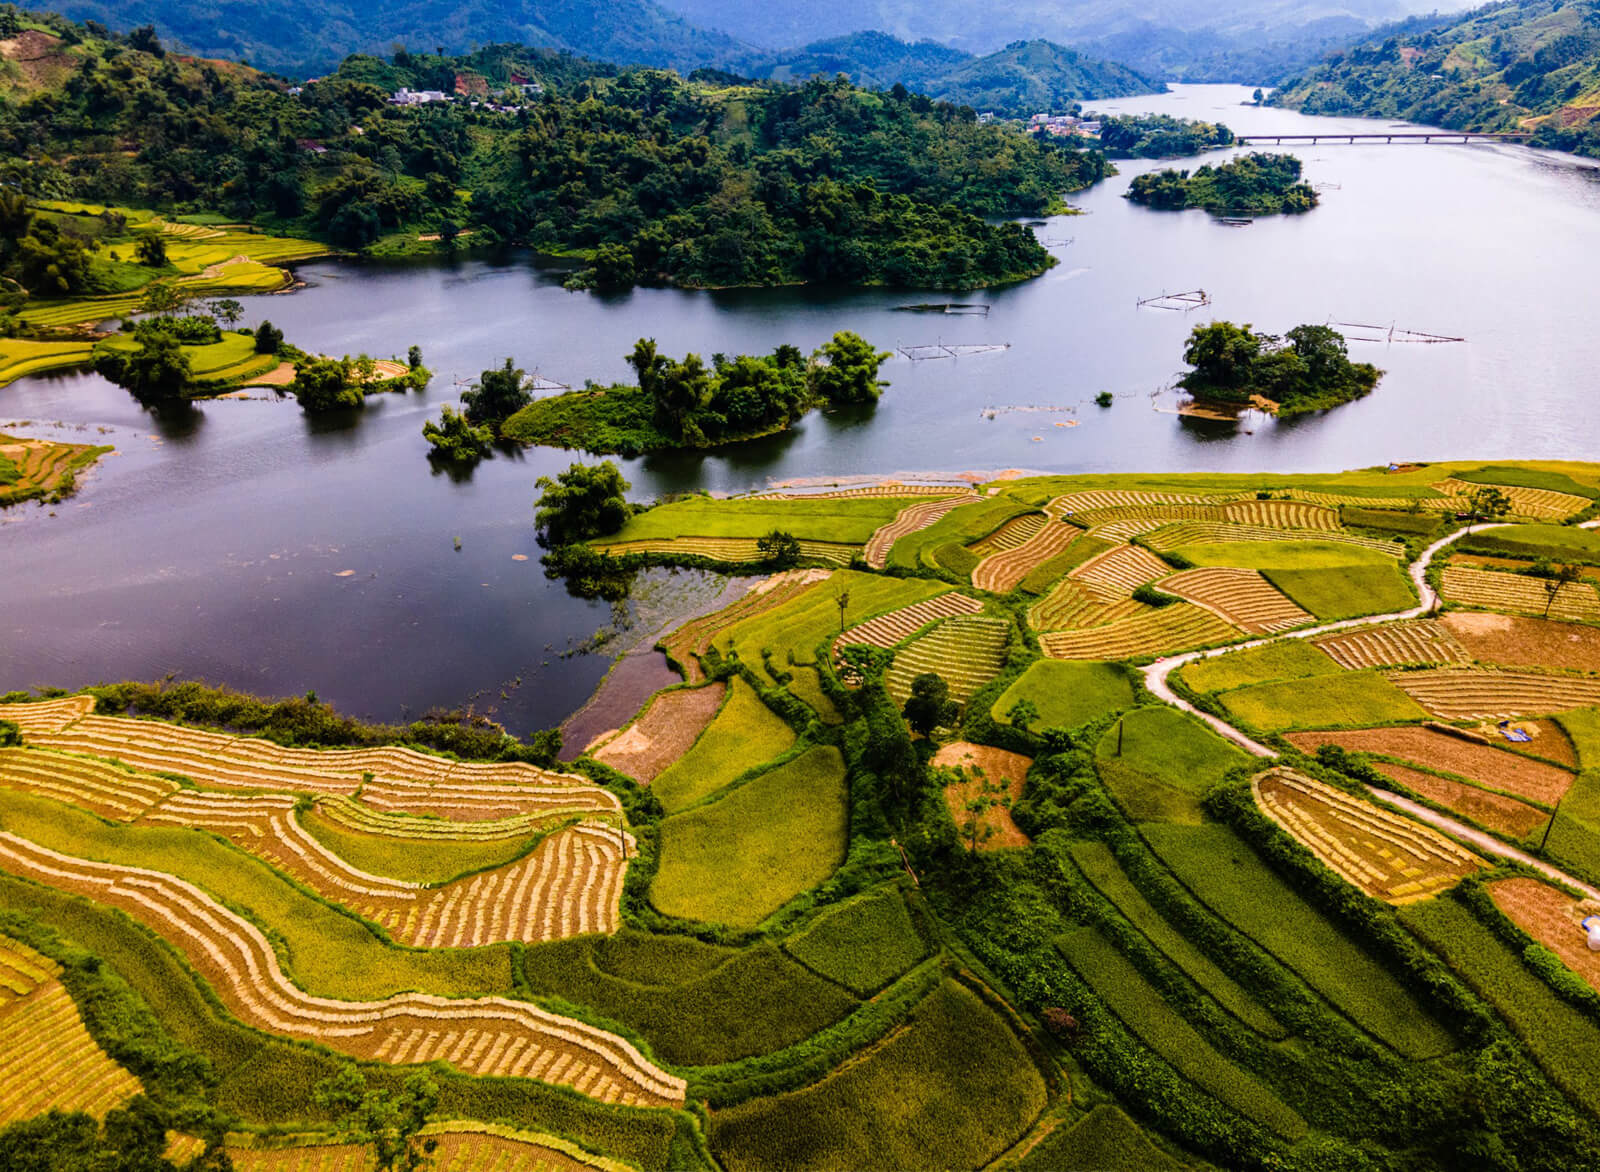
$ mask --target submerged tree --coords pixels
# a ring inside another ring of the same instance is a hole
[[[811,374],[812,388],[819,397],[832,405],[875,402],[888,383],[877,378],[882,364],[892,356],[889,352],[880,352],[863,338],[851,331],[840,331],[819,349]]]
[[[496,428],[517,411],[532,401],[529,381],[524,371],[514,367],[512,358],[507,358],[501,368],[482,371],[478,384],[462,393],[461,398],[466,419],[473,425],[490,425]]]
[[[432,447],[430,454],[458,463],[471,463],[487,455],[492,451],[493,433],[489,426],[478,427],[471,424],[464,415],[458,412],[449,405],[442,407],[441,421],[436,424],[430,420],[423,424],[422,433]]]
[[[618,531],[633,510],[624,497],[630,486],[614,462],[604,461],[594,465],[574,464],[554,478],[540,477],[536,483],[543,491],[535,506],[536,524],[541,544],[553,549],[575,544]]]
[[[300,364],[296,367],[295,377],[287,389],[298,401],[303,410],[310,412],[320,412],[346,408],[360,407],[364,404],[365,396],[361,386],[355,384],[352,365],[348,359],[317,358]]]

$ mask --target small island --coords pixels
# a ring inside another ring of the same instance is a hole
[[[1169,158],[1200,154],[1208,150],[1232,146],[1235,140],[1234,132],[1224,124],[1157,114],[1101,116],[1099,139],[1101,147],[1108,158]]]
[[[881,364],[890,357],[854,333],[843,330],[808,357],[796,347],[784,344],[768,356],[714,356],[708,367],[697,353],[676,361],[658,353],[654,340],[641,339],[627,359],[638,375],[638,385],[591,386],[525,404],[500,425],[501,438],[528,445],[552,446],[629,457],[662,450],[708,448],[786,431],[813,407],[873,403],[887,384],[877,378]],[[469,403],[467,419],[479,424]]]
[[[1177,381],[1200,404],[1233,407],[1252,405],[1281,417],[1331,408],[1367,395],[1375,386],[1383,372],[1371,364],[1350,362],[1344,336],[1326,325],[1299,325],[1281,337],[1253,332],[1253,326],[1221,321],[1195,327],[1185,347],[1184,360],[1192,368]]]
[[[1317,206],[1319,199],[1315,190],[1301,179],[1302,165],[1296,156],[1255,152],[1216,166],[1204,165],[1193,172],[1168,169],[1135,176],[1125,197],[1132,202],[1158,210],[1201,208],[1219,217],[1304,213]]]

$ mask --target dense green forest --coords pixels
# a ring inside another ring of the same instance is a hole
[[[1304,212],[1316,206],[1319,200],[1313,188],[1301,180],[1301,162],[1294,156],[1255,152],[1216,166],[1204,165],[1192,172],[1169,169],[1136,176],[1125,197],[1136,203],[1162,210],[1201,208],[1219,215],[1260,215]]]
[[[1234,142],[1234,132],[1224,124],[1159,115],[1103,116],[1099,136],[1102,149],[1111,158],[1161,158],[1196,155],[1210,149],[1229,146]]]
[[[1344,337],[1328,326],[1300,325],[1280,337],[1253,332],[1251,325],[1221,321],[1195,327],[1185,347],[1184,360],[1193,368],[1179,379],[1179,385],[1200,400],[1243,405],[1258,396],[1276,404],[1276,413],[1283,417],[1333,407],[1368,394],[1383,373],[1370,364],[1350,362]]]
[[[651,280],[700,287],[825,282],[968,288],[1037,275],[1053,262],[1026,228],[983,218],[1042,214],[1110,171],[1102,155],[977,122],[973,111],[898,91],[885,95],[822,79],[801,86],[725,84],[648,70],[618,70],[536,50],[492,45],[460,59],[398,50],[390,60],[356,56],[301,92],[251,70],[167,54],[147,29],[122,37],[52,19],[34,34],[51,67],[14,80],[0,103],[0,179],[34,196],[114,201],[176,213],[210,213],[316,236],[345,249],[416,250],[423,235],[487,245],[516,243],[575,258],[577,286],[622,287]],[[497,101],[392,105],[391,89],[441,87],[456,79]],[[542,95],[503,95],[515,78],[537,80]]]
[[[1534,144],[1600,157],[1600,5],[1591,0],[1522,0],[1482,8],[1458,17],[1422,19],[1388,29],[1384,37],[1332,55],[1283,85],[1271,101],[1312,114],[1353,114],[1406,119],[1457,129],[1490,130],[1534,129]]]

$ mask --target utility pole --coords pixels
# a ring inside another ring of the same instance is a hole
[[[1539,853],[1541,857],[1544,855],[1547,841],[1555,820],[1559,812],[1559,808],[1562,799],[1565,795],[1563,794],[1557,801],[1553,809],[1544,831],[1539,848]]]

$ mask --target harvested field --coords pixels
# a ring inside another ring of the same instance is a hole
[[[930,526],[957,507],[977,501],[977,496],[963,493],[914,503],[901,510],[894,520],[877,530],[865,546],[864,557],[870,567],[880,570],[886,567],[891,549],[897,540]]]
[[[19,790],[66,802],[113,820],[132,821],[179,787],[166,778],[129,771],[98,760],[53,752],[22,748],[0,749],[0,787]]]
[[[1146,608],[1138,615],[1084,630],[1048,632],[1040,636],[1041,647],[1048,656],[1061,659],[1119,660],[1163,653],[1171,653],[1230,641],[1241,635],[1237,629],[1208,610],[1188,603],[1181,603],[1158,609]]]
[[[1305,530],[1334,531],[1341,529],[1338,514],[1334,509],[1315,504],[1290,500],[1261,500],[1252,499],[1232,502],[1223,507],[1223,520],[1234,524]]]
[[[1126,545],[1114,548],[1081,565],[1070,572],[1069,577],[1092,587],[1099,587],[1124,597],[1130,596],[1139,587],[1171,573],[1171,567],[1149,551],[1138,546]]]
[[[1314,644],[1347,670],[1422,664],[1469,664],[1474,656],[1456,639],[1449,624],[1435,620],[1417,620],[1369,628],[1362,628],[1317,639]]]
[[[909,697],[914,677],[927,672],[936,672],[947,682],[951,699],[963,704],[976,690],[999,674],[1010,624],[1004,619],[980,616],[951,618],[897,652],[885,678],[886,687],[899,705]]]
[[[1000,553],[1016,549],[1040,534],[1051,519],[1043,513],[1027,513],[1007,520],[996,529],[981,539],[966,546],[969,551],[982,560]]]
[[[1600,953],[1588,948],[1587,934],[1581,925],[1582,919],[1599,911],[1592,903],[1580,903],[1556,888],[1532,878],[1516,877],[1496,881],[1488,885],[1488,890],[1499,910],[1540,944],[1554,952],[1567,966],[1600,992]]]
[[[685,623],[661,641],[660,646],[681,669],[690,683],[705,679],[698,657],[708,649],[719,633],[745,619],[782,605],[828,578],[830,571],[812,569],[783,571],[756,582],[743,597],[718,610]]]
[[[53,503],[70,495],[75,490],[77,472],[95,463],[99,457],[111,451],[111,447],[52,443],[48,441],[19,439],[0,434],[0,507],[36,499]]]
[[[1491,485],[1472,483],[1452,478],[1432,485],[1434,489],[1449,496],[1460,498],[1467,498],[1471,493],[1487,487],[1496,487],[1510,499],[1513,516],[1539,520],[1562,520],[1584,510],[1592,503],[1588,498],[1561,492],[1510,485]]]
[[[1158,588],[1206,608],[1245,631],[1256,634],[1284,631],[1313,622],[1313,617],[1280,592],[1257,571],[1224,567],[1206,567],[1181,572],[1158,582]]]
[[[1572,784],[1573,774],[1565,769],[1429,728],[1404,726],[1400,727],[1287,733],[1286,740],[1309,753],[1322,744],[1334,744],[1346,749],[1389,757],[1450,772],[1485,787],[1507,792],[1544,805],[1554,805]]]
[[[1288,769],[1276,767],[1253,778],[1252,786],[1258,806],[1327,865],[1369,895],[1396,905],[1434,896],[1483,866],[1482,860],[1431,828]]]
[[[981,613],[983,606],[981,602],[957,591],[950,591],[900,609],[884,614],[848,629],[834,640],[835,649],[858,644],[888,649],[906,640],[931,623],[947,618]]]
[[[705,558],[714,561],[737,564],[759,563],[766,560],[758,547],[759,538],[689,536],[638,539],[595,546],[604,556],[620,556],[637,553],[654,553],[676,556]],[[845,543],[802,539],[799,543],[802,557],[847,566],[860,551],[860,546]]]
[[[1330,493],[1291,487],[1282,491],[1291,498],[1335,507],[1349,505],[1368,508],[1409,509],[1414,500],[1419,502],[1422,509],[1452,511],[1465,507],[1465,498],[1457,496],[1410,497]]]
[[[1153,548],[1164,553],[1183,546],[1257,542],[1282,542],[1293,539],[1293,535],[1281,529],[1262,526],[1251,526],[1220,522],[1176,522],[1148,533],[1144,539]],[[1317,531],[1313,540],[1354,546],[1380,552],[1398,559],[1407,553],[1403,544],[1364,537],[1342,531]]]
[[[726,692],[726,684],[718,682],[701,687],[673,689],[659,694],[652,700],[643,715],[624,731],[588,753],[596,759],[647,785],[685,753],[710,723],[721,705]]]
[[[1147,491],[1101,490],[1086,490],[1059,497],[1055,502],[1063,516],[1093,510],[1209,503],[1213,499],[1206,496]]]
[[[1448,602],[1485,609],[1519,612],[1528,615],[1545,615],[1556,620],[1600,622],[1600,595],[1593,584],[1586,582],[1561,583],[1553,597],[1545,579],[1451,564],[1444,569],[1441,580],[1441,596]]]
[[[558,1138],[475,1121],[429,1123],[421,1134],[435,1145],[428,1167],[444,1172],[580,1172],[589,1168],[601,1172],[627,1172],[630,1165],[586,1152],[574,1144]],[[337,1142],[325,1135],[306,1137],[305,1141],[283,1147],[281,1138],[259,1147],[248,1145],[246,1135],[230,1135],[227,1154],[237,1172],[372,1172],[371,1151],[364,1146]]]
[[[50,1111],[84,1112],[101,1119],[109,1109],[120,1107],[143,1090],[138,1079],[107,1056],[86,1029],[74,1001],[57,979],[61,969],[55,962],[6,937],[0,935],[0,1127]]]
[[[1426,709],[1447,720],[1512,718],[1524,715],[1545,715],[1600,704],[1600,680],[1512,671],[1496,671],[1456,668],[1388,673],[1389,678]]]
[[[268,939],[256,927],[193,886],[161,872],[90,861],[48,850],[8,832],[0,832],[0,869],[120,909],[171,942],[212,986],[227,1008],[246,1023],[275,1034],[314,1041],[362,1059],[401,1064],[442,1060],[469,1074],[529,1077],[566,1085],[605,1102],[644,1105],[683,1104],[685,1082],[662,1071],[619,1036],[526,1003],[497,997],[455,999],[410,992],[379,1001],[342,1001],[308,995],[289,982]]]
[[[1373,761],[1372,768],[1425,798],[1456,812],[1489,829],[1519,839],[1544,826],[1550,817],[1548,813],[1511,797],[1479,788],[1468,783],[1411,767],[1383,761]]]
[[[1453,612],[1442,617],[1440,622],[1477,660],[1509,667],[1536,667],[1594,672],[1600,672],[1600,629],[1571,623],[1484,613]]]
[[[975,816],[980,827],[978,849],[989,850],[1028,845],[1031,840],[1016,825],[1011,816],[1011,806],[1022,798],[1024,781],[1033,758],[992,747],[957,741],[942,746],[930,761],[934,767],[960,770],[963,780],[946,785],[943,792],[946,804],[958,828],[962,827],[968,817]],[[973,803],[983,804],[981,810],[968,810]]]
[[[1064,578],[1043,598],[1029,607],[1028,622],[1036,631],[1071,630],[1099,626],[1148,612],[1151,608],[1103,586],[1093,586],[1070,578]]]
[[[18,725],[26,738],[42,733],[58,732],[85,716],[93,712],[96,702],[92,695],[75,695],[52,700],[12,704],[0,704],[0,720],[6,720]]]
[[[1031,571],[1059,554],[1084,532],[1080,529],[1051,519],[1035,535],[1017,547],[987,556],[973,571],[972,582],[976,588],[1004,594],[1017,587]]]
[[[811,500],[833,500],[890,497],[946,497],[954,494],[971,495],[970,490],[950,485],[913,483],[909,484],[893,481],[822,491],[799,491],[795,492],[777,491],[751,494],[741,499],[806,501]]]
[[[1222,521],[1226,519],[1223,505],[1217,504],[1198,503],[1112,507],[1075,511],[1072,519],[1102,537],[1120,536],[1119,540],[1126,540],[1138,534],[1151,531],[1176,521]]]
[[[372,809],[360,800],[339,796],[318,799],[315,809],[323,818],[351,832],[377,837],[403,840],[484,843],[530,837],[549,824],[554,816],[563,819],[577,817],[587,811],[576,807],[557,812],[521,814],[495,819],[453,820],[437,816],[426,817]]]

